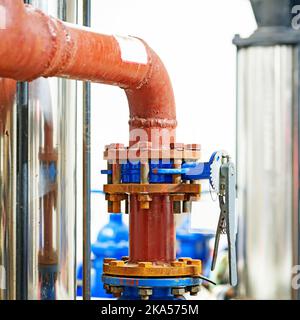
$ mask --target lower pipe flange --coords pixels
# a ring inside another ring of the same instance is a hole
[[[103,270],[104,274],[108,275],[130,277],[146,277],[150,278],[157,277],[191,277],[200,276],[202,271],[201,264],[201,260],[188,258],[180,258],[176,260],[169,263],[147,262],[141,262],[133,263],[128,261],[128,257],[123,257],[122,260],[117,260],[113,258],[108,258],[104,259]]]
[[[202,281],[200,277],[166,278],[144,278],[113,276],[104,274],[102,277],[102,281],[107,292],[112,294],[117,298],[121,300],[185,300],[184,294],[189,292],[192,296],[200,290],[200,286]]]

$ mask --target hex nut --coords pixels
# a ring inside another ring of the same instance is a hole
[[[104,284],[103,287],[104,288],[106,293],[108,294],[111,293],[111,289],[109,285],[108,284]]]
[[[116,258],[104,258],[104,263],[111,263],[112,261],[116,261]]]
[[[153,263],[152,265],[152,262],[138,262],[138,266],[143,268],[152,267]]]
[[[141,201],[140,204],[140,209],[149,209],[150,207],[150,203],[147,201]]]
[[[197,259],[190,259],[192,260],[188,260],[187,263],[189,265],[197,266],[201,266],[201,260]]]
[[[152,197],[148,194],[139,194],[138,197],[138,201],[143,201],[141,202],[146,201],[149,202],[147,201],[152,201]]]
[[[118,260],[114,260],[109,263],[111,266],[115,266],[119,267],[120,266],[124,266],[125,262],[126,261]]]
[[[153,294],[153,290],[150,288],[141,288],[138,290],[138,294],[142,297],[148,296],[149,299],[149,296]]]
[[[187,264],[192,261],[192,259],[188,257],[181,257],[183,258],[179,258],[178,261],[183,262]]]
[[[123,288],[121,287],[115,286],[111,286],[110,289],[111,293],[115,294],[119,294],[123,292]]]
[[[123,261],[128,261],[129,257],[127,256],[122,256],[121,259]]]
[[[182,261],[173,261],[172,263],[171,261],[171,266],[176,267],[181,267],[185,265],[186,264]]]
[[[180,296],[184,294],[185,294],[186,290],[185,288],[173,288],[172,290],[172,294],[176,296]]]
[[[174,214],[181,214],[182,212],[181,206],[181,202],[179,201],[174,201],[173,204],[173,210]]]
[[[194,286],[190,289],[190,293],[193,297],[193,295],[197,295],[198,292],[200,292],[201,288],[200,286]]]

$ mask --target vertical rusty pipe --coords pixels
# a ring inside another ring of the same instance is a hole
[[[131,195],[130,200],[130,216],[129,233],[130,239],[129,258],[131,262],[145,261],[160,262],[169,262],[175,259],[175,231],[173,210],[172,201],[170,201],[170,196],[162,195],[158,195],[152,196],[152,201],[150,201],[150,209],[141,209],[140,206],[137,195]]]

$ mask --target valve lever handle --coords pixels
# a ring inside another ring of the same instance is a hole
[[[234,287],[237,283],[237,272],[236,249],[236,222],[235,201],[236,197],[235,182],[235,170],[234,166],[232,162],[228,162],[221,167],[221,175],[224,176],[226,189],[225,196],[226,220],[226,229],[228,244],[229,269],[230,282]]]
[[[212,262],[211,268],[212,272],[215,268],[216,263],[217,259],[218,251],[219,246],[220,236],[222,232],[223,228],[222,226],[224,221],[224,217],[221,209],[220,213],[217,227],[215,239],[214,246]],[[221,207],[221,204],[220,205]]]
[[[230,284],[234,287],[237,283],[237,272],[236,249],[236,228],[235,205],[236,192],[235,189],[235,170],[234,166],[232,162],[228,161],[228,162],[222,164],[220,170],[220,192],[219,197],[220,211],[220,215],[217,228],[212,263],[211,270],[214,270],[217,258],[218,248],[221,234],[224,233],[227,235],[228,249],[229,273]]]

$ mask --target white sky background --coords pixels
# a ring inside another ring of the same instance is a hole
[[[232,42],[234,35],[238,33],[247,37],[256,27],[249,0],[217,0],[213,1],[193,0],[94,0],[92,10],[92,27],[99,32],[112,34],[137,36],[144,39],[159,55],[163,61],[170,75],[176,99],[178,127],[177,134],[177,141],[184,143],[201,143],[203,152],[203,161],[207,160],[212,152],[219,149],[225,149],[235,156],[235,140],[236,50]],[[102,160],[104,145],[111,143],[120,142],[128,145],[128,122],[129,114],[126,97],[121,89],[105,85],[93,84],[92,89],[92,189],[102,189],[102,185],[106,182],[106,177],[100,176],[100,170],[106,167],[106,163]],[[93,194],[92,199],[92,239],[94,240],[99,229],[108,219],[106,212],[106,202],[103,196]],[[218,208],[215,203],[210,205],[198,203],[196,208],[201,214],[193,217],[193,227],[215,227]]]

